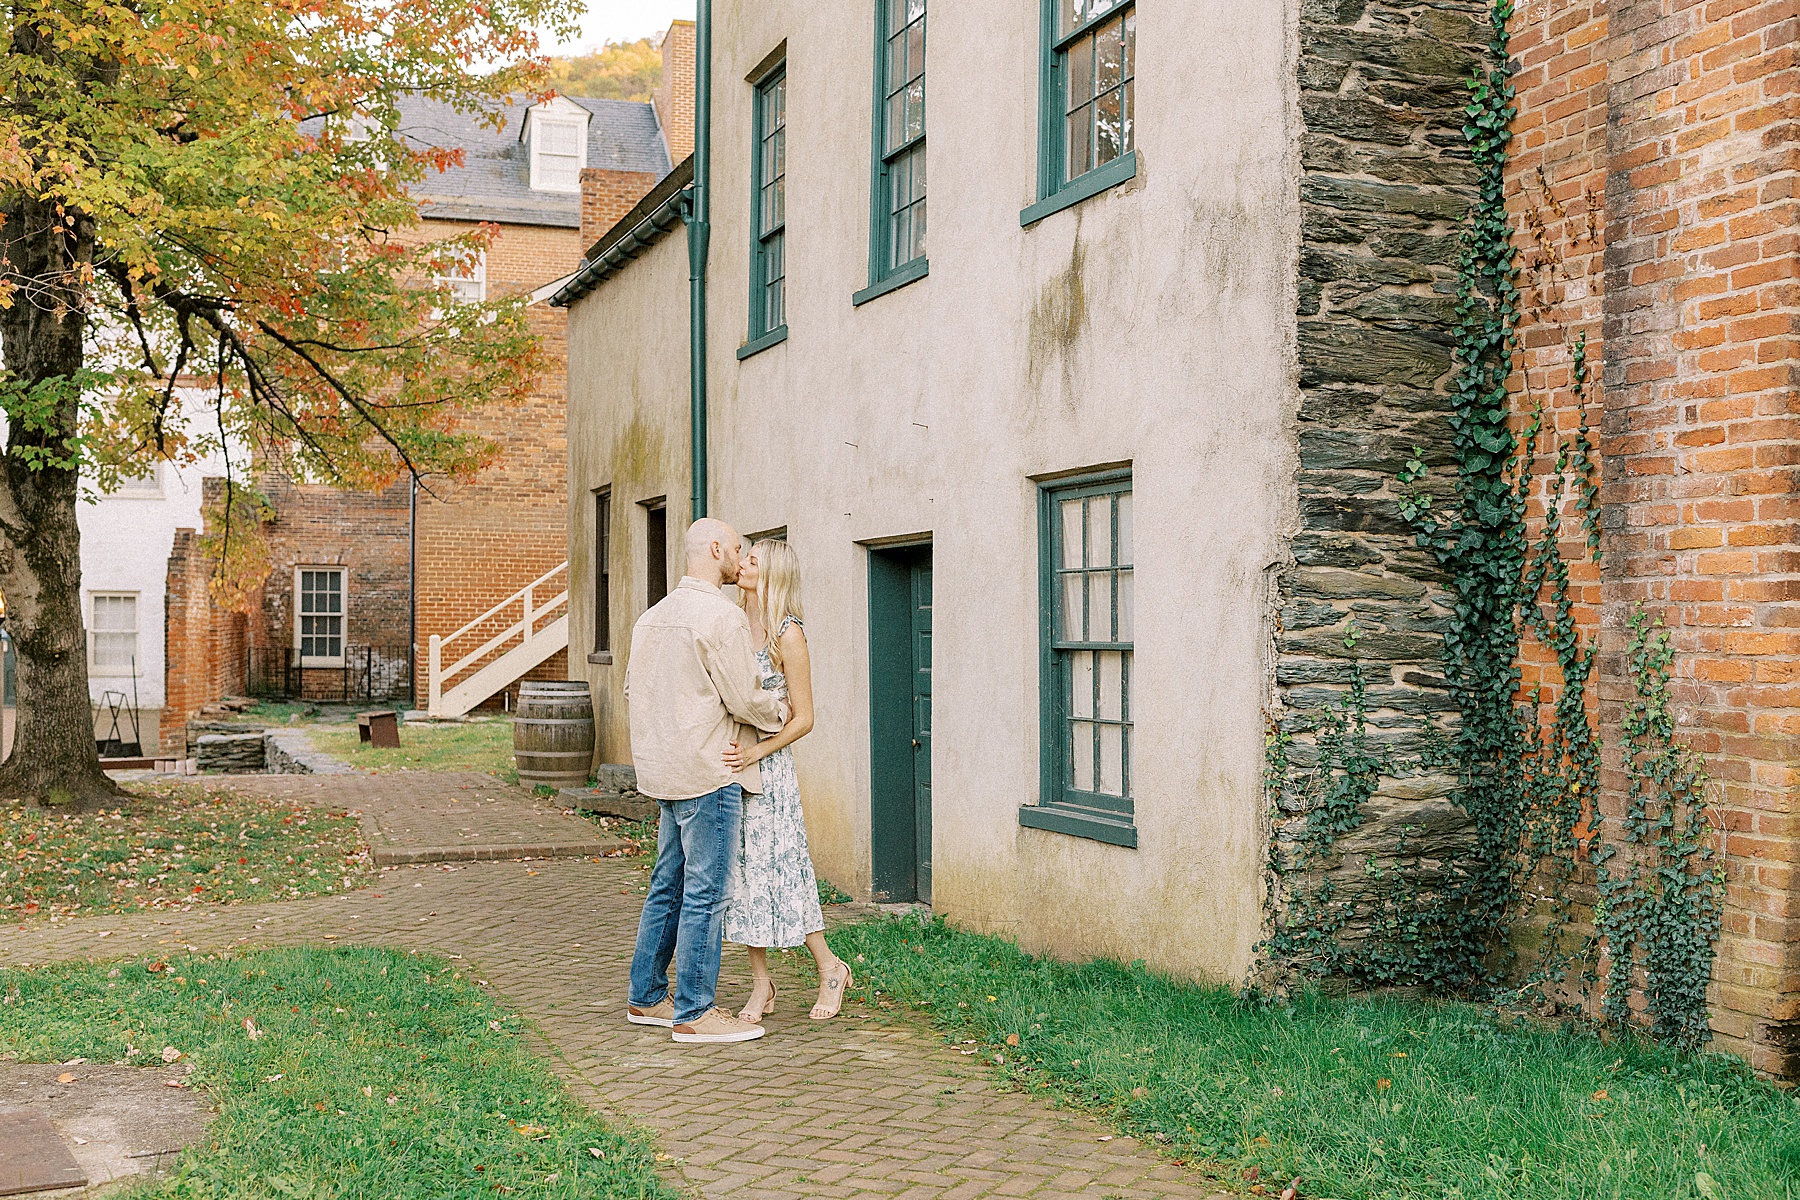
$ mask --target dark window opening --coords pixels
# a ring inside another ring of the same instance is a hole
[[[652,607],[666,597],[669,591],[668,568],[668,532],[666,499],[659,499],[643,502],[646,510],[646,540],[645,551],[647,604]]]
[[[594,652],[610,652],[610,564],[611,540],[610,517],[610,489],[596,491],[594,635]]]

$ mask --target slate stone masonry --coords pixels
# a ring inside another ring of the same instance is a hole
[[[1279,573],[1275,657],[1276,719],[1297,737],[1289,756],[1299,770],[1317,762],[1307,731],[1327,704],[1343,704],[1358,670],[1365,684],[1371,729],[1398,755],[1417,754],[1427,742],[1425,725],[1446,726],[1455,713],[1441,679],[1441,642],[1450,611],[1442,572],[1398,512],[1396,476],[1416,445],[1439,474],[1431,490],[1442,497],[1452,460],[1448,425],[1459,228],[1475,192],[1475,175],[1461,132],[1466,81],[1485,51],[1485,0],[1303,0],[1299,52],[1301,245],[1297,316],[1300,400],[1297,425],[1299,523],[1289,564]],[[1447,854],[1466,823],[1447,801],[1450,777],[1386,780],[1366,809],[1366,824],[1343,844],[1338,873],[1348,887],[1363,876],[1363,858],[1391,850],[1403,826],[1417,826]],[[1299,811],[1285,811],[1276,824],[1278,842],[1303,823]]]

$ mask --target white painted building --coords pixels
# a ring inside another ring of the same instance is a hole
[[[122,741],[139,740],[146,752],[160,743],[159,720],[164,701],[164,616],[168,562],[177,528],[202,529],[202,479],[225,475],[223,458],[215,456],[186,467],[161,462],[149,478],[125,480],[117,492],[81,503],[78,515],[82,554],[82,607],[87,634],[90,699],[96,707],[96,738],[106,738],[113,728],[107,693],[114,693],[138,711],[138,735],[135,739],[128,718],[120,716]]]

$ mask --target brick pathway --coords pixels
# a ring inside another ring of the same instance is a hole
[[[557,801],[539,799],[527,790],[479,773],[400,773],[385,774],[244,776],[207,780],[207,785],[287,800],[326,803],[360,812],[376,865],[504,859],[601,856],[625,847],[622,840],[602,836],[592,822],[566,814]]]
[[[1088,1198],[1205,1197],[1206,1183],[1129,1138],[1110,1139],[1101,1124],[1006,1088],[918,1023],[851,1003],[833,1023],[806,1020],[812,997],[790,959],[776,964],[781,996],[764,1040],[728,1047],[676,1047],[664,1032],[623,1022],[624,983],[645,872],[636,860],[559,860],[394,866],[368,890],[306,901],[29,924],[0,931],[0,964],[24,965],[71,958],[315,941],[387,945],[461,955],[477,975],[538,1026],[558,1057],[558,1068],[584,1102],[648,1126],[679,1169],[679,1182],[709,1197],[767,1198],[808,1196],[962,1200],[975,1197]],[[728,947],[720,998],[735,1007],[748,991],[741,949]],[[341,776],[304,792],[335,805],[359,803],[338,790],[358,778]],[[430,789],[439,777],[373,777],[400,795]],[[293,787],[270,778],[234,786]]]

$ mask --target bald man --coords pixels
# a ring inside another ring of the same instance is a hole
[[[743,610],[723,597],[722,585],[738,580],[741,538],[728,523],[702,518],[687,530],[685,575],[674,590],[640,618],[634,629],[625,685],[638,790],[660,802],[658,849],[631,967],[627,1021],[671,1028],[673,1041],[688,1043],[738,1042],[761,1037],[765,1029],[714,1007],[720,961],[726,874],[737,849],[744,794],[761,793],[760,773],[755,763],[734,775],[724,761],[730,743],[758,741],[757,731],[777,732],[788,716],[773,692],[763,690],[749,625]],[[672,960],[677,974],[672,992],[667,975]]]

